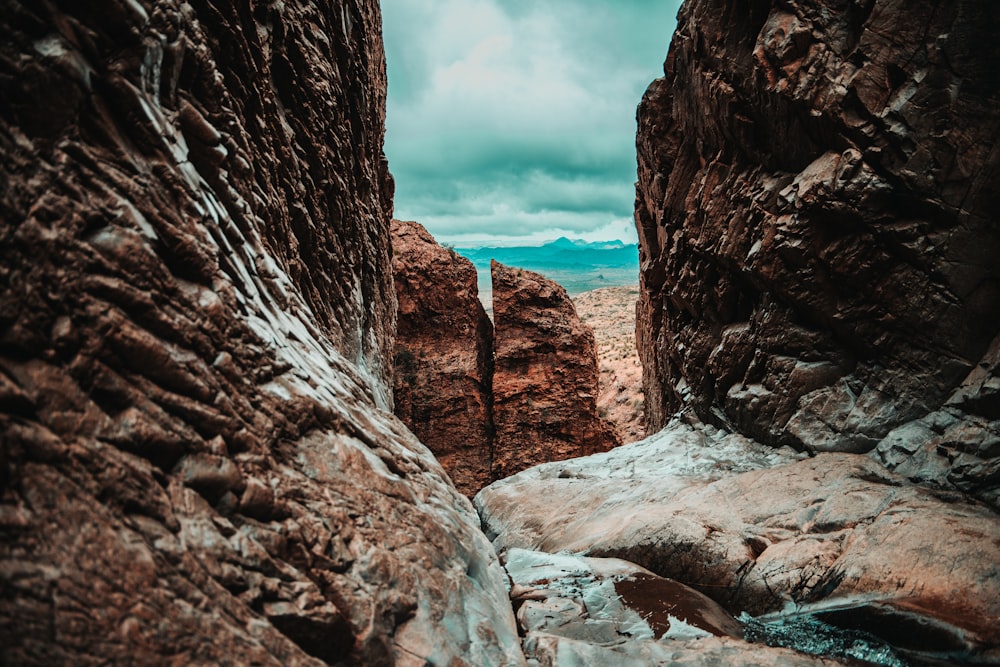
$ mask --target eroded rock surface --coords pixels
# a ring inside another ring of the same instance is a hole
[[[687,639],[714,636],[742,637],[742,626],[716,603],[702,594],[676,582],[659,577],[643,568],[619,559],[588,558],[566,554],[550,554],[511,548],[504,555],[504,564],[513,584],[511,595],[516,607],[519,626],[524,633],[540,632],[584,640],[592,643],[613,645],[628,639]]]
[[[787,650],[743,643],[743,626],[712,599],[677,582],[656,575],[627,561],[610,558],[590,558],[567,554],[550,554],[514,548],[504,552],[504,562],[513,584],[511,592],[527,658],[549,666],[596,665],[607,667],[692,664],[817,665],[837,663],[803,656]]]
[[[436,243],[432,236],[418,223],[394,220],[392,224],[393,272],[398,300],[398,329],[395,352],[395,412],[432,451],[448,472],[459,490],[471,496],[494,479],[491,475],[493,428],[492,404],[493,358],[493,327],[478,297],[476,269],[471,261]]]
[[[500,551],[517,547],[552,552],[563,550],[625,559],[700,590],[734,612],[762,613],[819,601],[878,601],[898,615],[914,614],[931,620],[924,625],[958,628],[947,635],[963,649],[993,655],[1000,644],[1000,580],[993,555],[1000,544],[1000,522],[993,510],[953,492],[936,492],[912,485],[866,456],[832,452],[775,466],[782,453],[711,428],[677,422],[656,436],[599,455],[538,466],[486,488],[475,498],[487,531]]]
[[[535,464],[605,451],[620,444],[611,425],[597,415],[596,398],[598,387],[597,357],[593,332],[580,321],[566,291],[556,283],[534,272],[505,266],[493,260],[491,264],[495,331],[494,406],[495,437],[493,467],[495,478],[502,478]]]
[[[501,570],[467,501],[453,488],[431,455],[389,412],[394,301],[387,245],[392,186],[382,151],[385,81],[377,2],[267,3],[106,0],[99,2],[5,2],[0,17],[0,182],[4,225],[0,229],[0,616],[0,660],[6,664],[521,664],[521,656]]]
[[[650,86],[639,108],[636,220],[640,238],[642,294],[637,330],[644,371],[647,416],[652,428],[664,425],[681,406],[692,406],[703,419],[730,426],[765,443],[825,451],[867,452],[879,445],[883,460],[914,479],[933,480],[996,499],[997,345],[1000,311],[1000,228],[997,224],[1000,174],[1000,47],[993,30],[995,7],[977,0],[847,3],[836,0],[731,3],[720,0],[685,1],[662,78]],[[908,433],[886,442],[891,431],[908,424]]]

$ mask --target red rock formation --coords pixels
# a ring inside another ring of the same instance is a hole
[[[535,464],[605,451],[620,444],[611,425],[597,415],[596,398],[598,378],[594,333],[580,322],[572,303],[562,287],[534,272],[507,267],[494,261],[491,265],[495,329],[494,418],[496,433],[494,444],[493,472],[496,478],[502,478]]]
[[[905,435],[879,449],[892,466],[917,456],[937,480],[996,498],[995,465],[1000,376],[988,348],[1000,330],[1000,227],[996,223],[1000,174],[1000,47],[993,30],[995,7],[975,0],[847,3],[836,0],[753,1],[689,0],[682,8],[663,77],[651,85],[639,108],[636,220],[641,244],[642,292],[637,328],[650,426],[658,429],[679,407],[692,406],[703,419],[730,426],[766,442],[819,450],[870,451],[895,428],[919,419]],[[975,436],[934,444],[919,435],[956,426]]]
[[[471,261],[436,243],[431,235],[418,223],[393,220],[392,225],[393,271],[399,305],[395,356],[395,413],[428,446],[448,472],[460,491],[471,496],[491,481],[493,345],[493,327],[478,297],[477,272]]]
[[[468,502],[453,489],[430,454],[387,410],[395,310],[387,242],[392,186],[382,151],[385,83],[377,1],[274,3],[126,0],[13,2],[0,11],[0,210],[0,582],[0,662],[7,664],[414,664],[523,664],[501,573]]]

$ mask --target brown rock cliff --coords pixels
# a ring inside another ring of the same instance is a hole
[[[580,322],[572,303],[562,287],[534,272],[507,267],[493,260],[491,264],[495,328],[494,421],[496,429],[493,464],[494,476],[499,479],[539,463],[606,451],[620,444],[611,425],[598,416],[596,405],[598,378],[596,351],[593,332]]]
[[[398,297],[398,329],[395,352],[395,413],[428,446],[449,473],[459,490],[470,496],[491,482],[493,346],[493,327],[478,297],[476,269],[471,261],[436,243],[431,235],[418,223],[392,220],[393,273]]]
[[[641,245],[642,289],[637,328],[650,429],[662,427],[674,412],[689,405],[704,419],[736,429],[765,442],[821,450],[867,452],[878,446],[882,459],[894,467],[919,460],[906,474],[990,496],[996,493],[997,391],[996,341],[1000,319],[1000,204],[1000,152],[1000,48],[991,28],[995,11],[991,3],[972,0],[922,2],[813,0],[735,2],[690,0],[683,5],[662,78],[650,86],[639,108],[636,220]]]
[[[0,15],[0,363],[0,657],[3,664],[430,664],[522,664],[502,573],[467,501],[454,490],[428,451],[390,413],[390,359],[395,312],[387,239],[393,187],[382,152],[385,80],[377,1],[277,3],[118,0],[36,3],[7,0]]]

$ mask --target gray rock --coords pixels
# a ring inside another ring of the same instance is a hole
[[[567,550],[592,556],[622,558],[706,593],[732,612],[766,613],[824,600],[843,602],[862,598],[959,628],[965,650],[986,654],[1000,645],[997,623],[1000,582],[996,572],[995,546],[1000,543],[1000,525],[994,511],[956,493],[939,493],[911,485],[866,456],[831,452],[769,468],[761,450],[771,449],[734,436],[676,422],[656,436],[599,455],[539,466],[488,486],[475,498],[485,529],[498,549]]]
[[[838,663],[740,641],[743,627],[715,602],[700,593],[671,580],[664,579],[636,565],[617,559],[580,557],[568,554],[550,554],[513,548],[505,553],[505,566],[513,581],[512,596],[529,664],[560,666],[577,665],[606,665],[610,667],[679,664],[755,664],[826,665]]]

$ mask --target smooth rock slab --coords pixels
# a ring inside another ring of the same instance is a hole
[[[701,638],[712,635],[742,637],[742,628],[729,613],[708,597],[679,583],[659,577],[646,569],[619,559],[589,558],[565,554],[551,554],[521,549],[507,551],[505,565],[513,583],[511,595],[515,603],[520,628],[526,632],[539,631],[597,643],[616,643],[628,639],[661,640]]]
[[[556,666],[582,665],[625,666],[680,664],[705,664],[713,659],[723,664],[759,664],[804,665],[837,664],[788,651],[741,642],[742,626],[716,602],[683,584],[663,578],[629,562],[612,558],[590,558],[566,554],[552,554],[513,548],[506,553],[506,566],[513,583],[511,594],[520,627],[525,636],[523,644],[529,664]]]
[[[701,590],[733,612],[765,613],[798,603],[857,596],[950,623],[963,631],[968,650],[985,651],[1000,644],[1000,578],[997,567],[1000,524],[994,511],[959,494],[941,494],[911,485],[866,456],[827,453],[774,468],[726,474],[706,463],[726,459],[697,444],[734,443],[732,436],[708,438],[697,428],[675,423],[670,429],[651,438],[602,455],[540,466],[488,487],[475,498],[487,532],[498,549],[530,548],[622,558]],[[732,466],[752,466],[754,447],[748,443],[746,458],[730,457]]]
[[[700,423],[689,424],[678,420],[662,431],[643,440],[605,453],[535,466],[485,488],[474,500],[488,535],[499,553],[509,546],[538,549],[549,552],[564,550],[581,552],[612,539],[620,531],[630,532],[641,520],[656,524],[655,509],[668,501],[677,493],[694,485],[701,485],[734,473],[752,471],[798,460],[804,456],[789,449],[777,449],[760,445],[738,434],[731,434]]]
[[[524,641],[525,652],[530,656],[529,665],[541,667],[577,667],[585,665],[599,665],[603,667],[638,667],[723,665],[728,667],[813,667],[844,665],[839,661],[801,654],[789,649],[770,647],[729,638],[710,637],[673,643],[668,645],[652,642],[626,642],[614,648],[542,633],[531,633]]]

